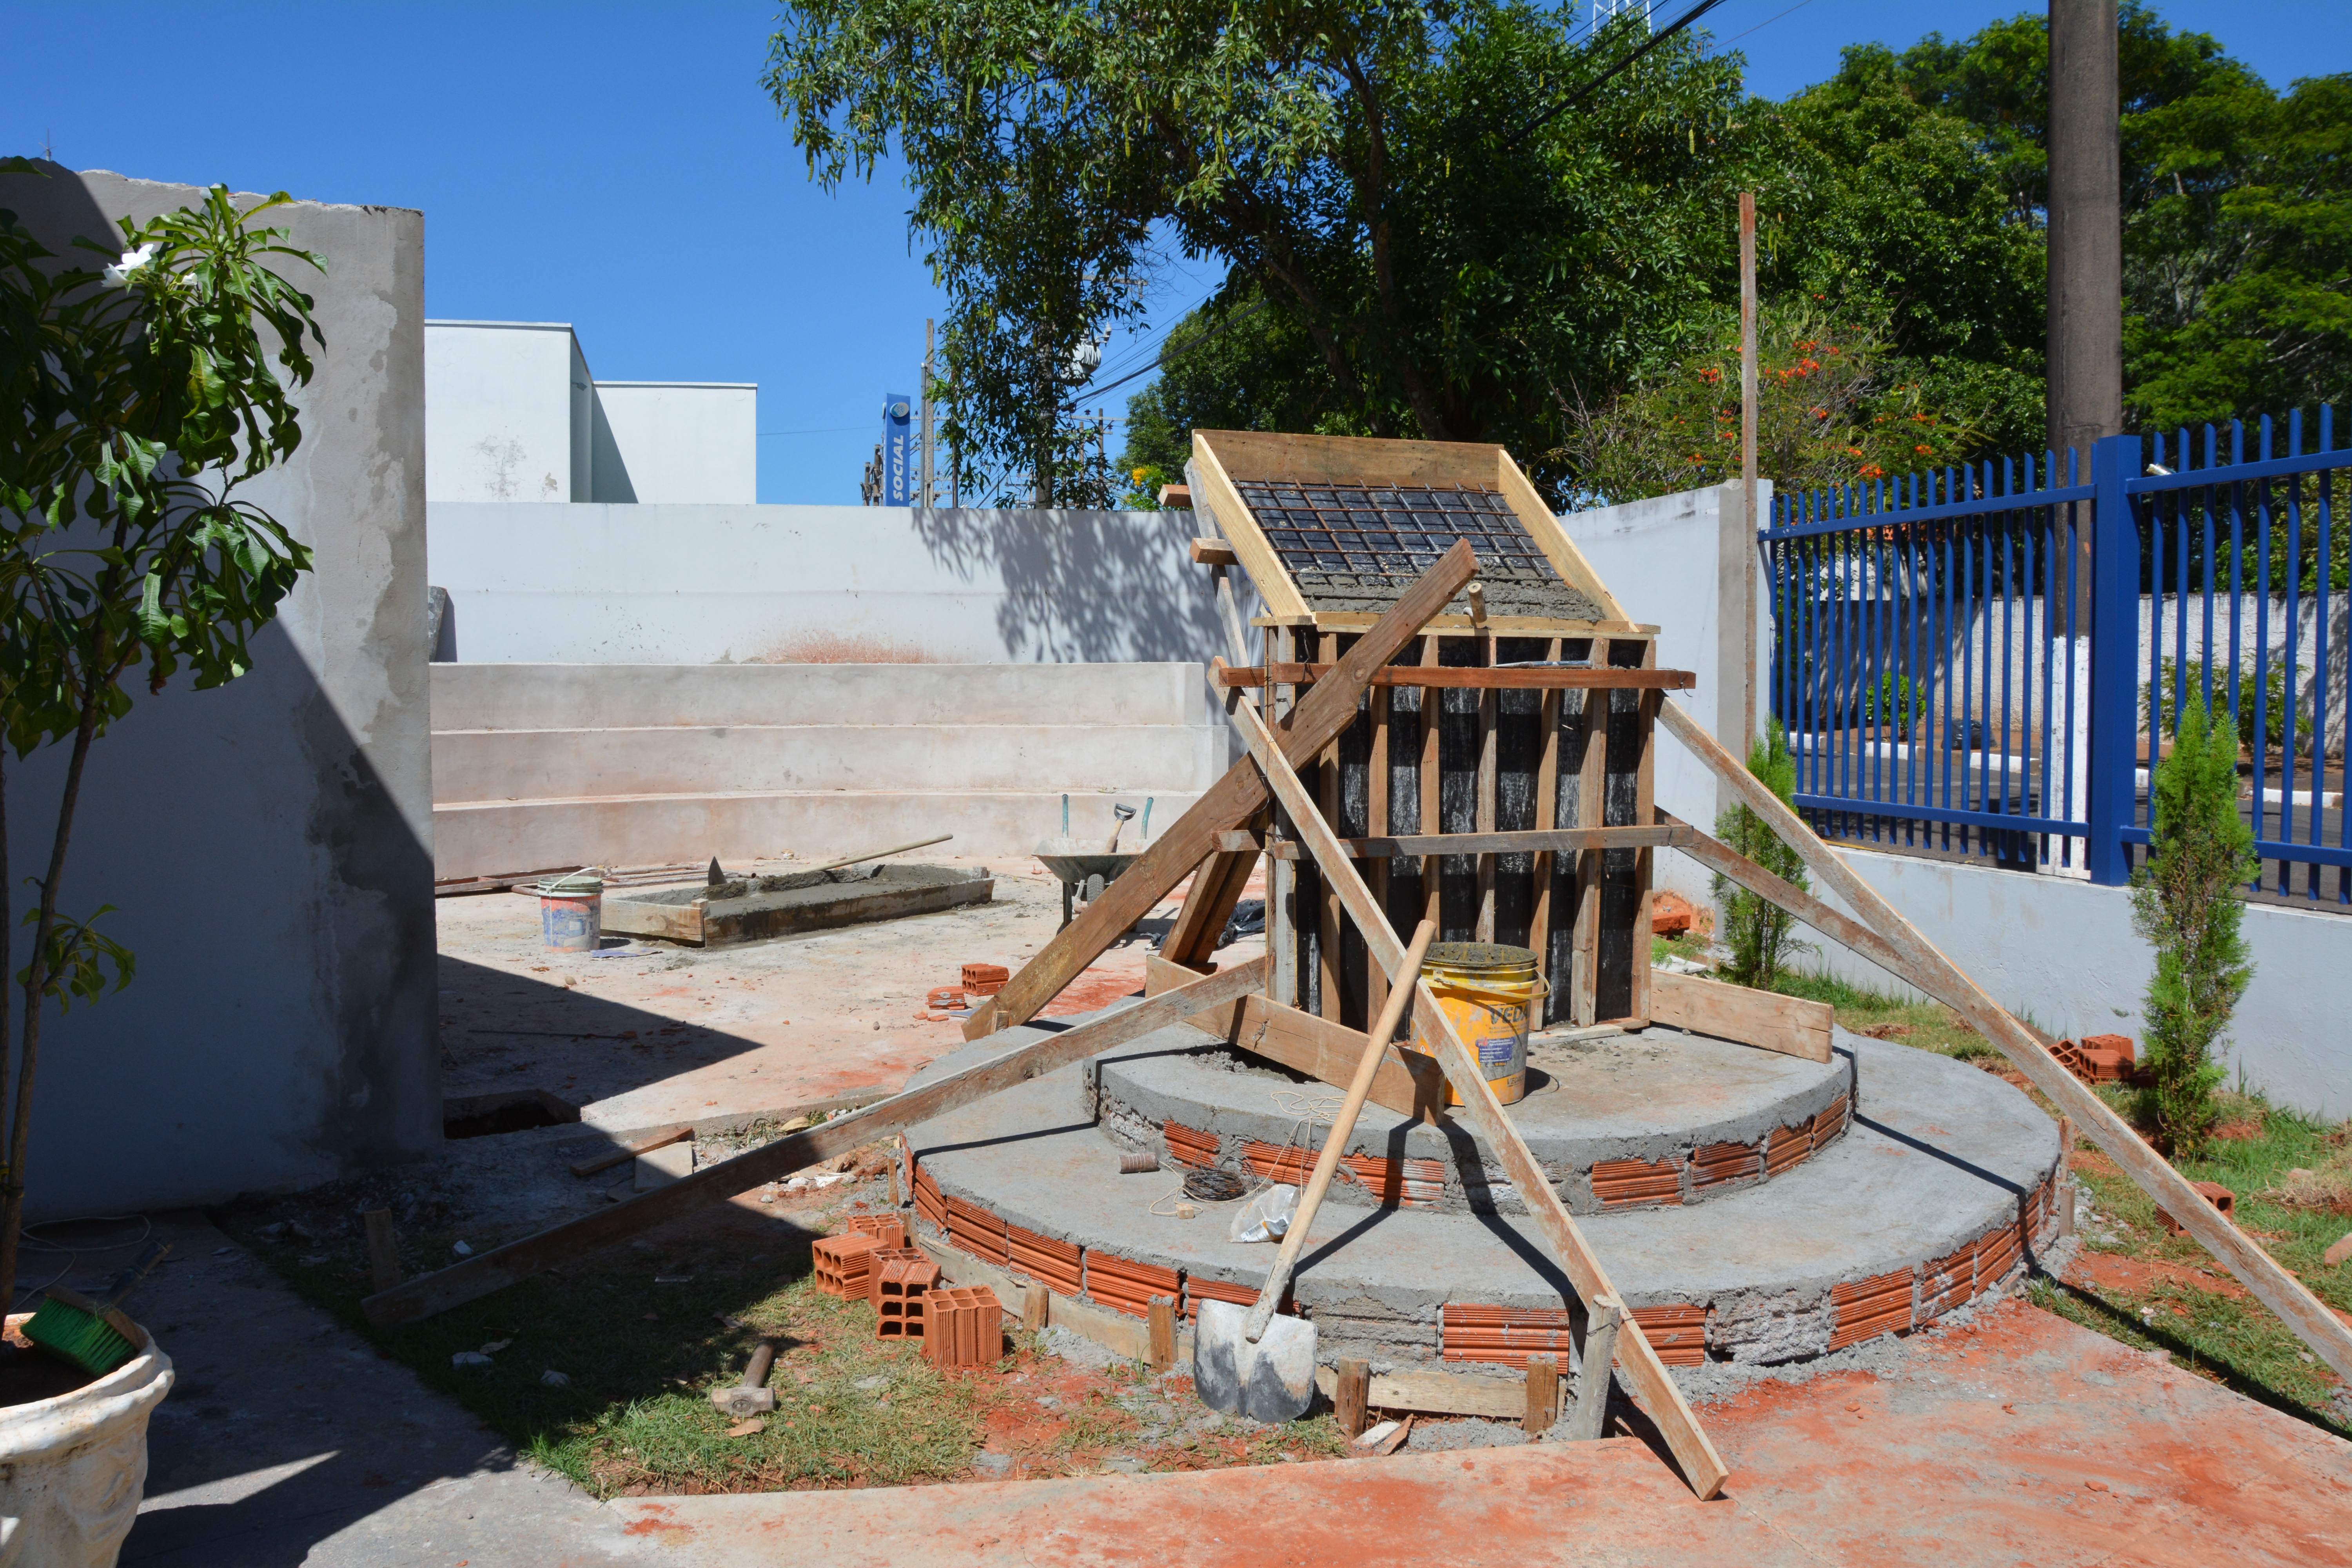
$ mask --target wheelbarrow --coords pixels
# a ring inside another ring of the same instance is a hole
[[[1118,847],[1127,820],[1135,815],[1131,807],[1114,807],[1121,821],[1108,840],[1079,839],[1069,837],[1067,796],[1063,797],[1063,835],[1040,841],[1033,853],[1062,886],[1063,926],[1066,927],[1075,918],[1075,901],[1082,892],[1087,902],[1100,896],[1103,888],[1125,872],[1144,852],[1146,846],[1140,835],[1131,848]],[[1148,830],[1150,802],[1146,800],[1143,826]]]

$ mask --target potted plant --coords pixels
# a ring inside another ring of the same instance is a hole
[[[98,928],[110,905],[76,917],[58,904],[89,750],[133,704],[125,682],[136,674],[155,695],[182,674],[197,690],[226,684],[249,668],[248,645],[311,564],[310,552],[237,488],[290,456],[301,438],[291,392],[311,377],[305,338],[322,343],[309,298],[269,268],[273,258],[324,270],[321,258],[282,245],[287,231],[253,226],[255,217],[291,200],[283,192],[242,213],[219,185],[200,204],[121,230],[121,247],[76,237],[102,265],[69,266],[0,209],[0,889],[13,889],[5,839],[5,752],[69,748],[45,859],[32,878],[26,951],[12,952],[10,921],[0,918],[0,972],[22,984],[20,1008],[0,989],[0,1295],[13,1306],[34,1089],[45,1011],[93,1001],[133,978],[134,955]],[[79,1388],[0,1405],[0,1511],[18,1526],[10,1542],[26,1562],[111,1564],[135,1514],[144,1477],[146,1419],[171,1386],[170,1361],[142,1330],[132,1359]],[[44,175],[29,160],[0,159],[0,173]]]

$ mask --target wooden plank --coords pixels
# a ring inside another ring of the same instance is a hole
[[[703,903],[668,904],[607,897],[600,900],[600,930],[606,932],[655,937],[698,945],[703,942],[704,907]]]
[[[1433,618],[1426,626],[1433,635],[1444,637],[1471,636],[1607,637],[1622,640],[1654,639],[1662,634],[1658,625],[1622,621],[1582,621],[1556,617],[1493,616],[1475,621],[1464,614]],[[1330,631],[1367,630],[1377,619],[1376,613],[1365,611],[1317,611],[1291,616],[1262,615],[1252,618],[1252,625],[1259,626],[1295,626]]]
[[[1536,828],[1538,833],[1557,830],[1560,714],[1564,700],[1560,691],[1547,691],[1540,700],[1538,759],[1536,787]],[[1549,975],[1549,941],[1553,884],[1555,879],[1557,848],[1537,848],[1532,864],[1533,899],[1528,946],[1536,953],[1539,972]],[[1532,1012],[1531,1022],[1538,1029],[1550,1020],[1549,997]],[[1554,638],[1547,649],[1547,658],[1556,662],[1563,656],[1563,639]]]
[[[1525,1381],[1518,1375],[1505,1377],[1435,1372],[1373,1373],[1368,1392],[1369,1405],[1382,1410],[1515,1418],[1523,1415],[1526,1407]],[[1328,1398],[1336,1394],[1337,1370],[1318,1365],[1316,1370],[1318,1386]]]
[[[1422,751],[1417,779],[1420,797],[1420,837],[1442,837],[1441,696],[1425,689],[1421,696]],[[1423,858],[1423,919],[1438,922],[1442,908],[1442,860],[1434,850]],[[1420,668],[1425,670],[1440,668],[1440,642],[1435,636],[1422,638]]]
[[[1603,851],[1597,848],[1580,851],[1570,959],[1570,1022],[1581,1027],[1598,1023],[1598,938],[1601,897]],[[1605,825],[1606,785],[1610,698],[1606,690],[1589,693],[1583,702],[1584,747],[1579,778],[1578,827],[1598,827]],[[1609,667],[1612,641],[1595,638],[1591,646],[1591,659],[1595,666]]]
[[[1342,1089],[1349,1084],[1367,1046],[1368,1035],[1260,996],[1244,999],[1235,1030],[1229,1037],[1231,1044]],[[1391,1042],[1375,1078],[1370,1100],[1391,1111],[1434,1123],[1444,1116],[1445,1095],[1443,1076],[1435,1061],[1425,1054]]]
[[[1380,670],[1370,682],[1375,688],[1404,686],[1478,690],[1525,689],[1695,689],[1696,678],[1691,670],[1613,668],[1390,667]],[[1291,663],[1224,668],[1218,673],[1218,685],[1225,689],[1256,689],[1271,684],[1310,684],[1331,671],[1328,663]]]
[[[898,918],[991,900],[994,879],[974,877],[956,881],[885,887],[859,896],[804,903],[772,904],[758,895],[739,900],[712,900],[701,905],[701,944],[709,950],[773,939],[785,935]],[[604,906],[609,911],[622,901],[607,900]]]
[[[1342,945],[1342,916],[1338,895],[1328,877],[1322,878],[1318,913],[1318,1014],[1335,1022],[1344,1019],[1344,971]],[[1326,823],[1336,825],[1339,819],[1340,782],[1339,748],[1337,740],[1324,751],[1315,768],[1321,813]],[[1336,654],[1339,637],[1337,634],[1320,634],[1318,654]]]
[[[1562,580],[1587,594],[1602,610],[1607,619],[1628,620],[1626,612],[1561,527],[1552,510],[1506,450],[1497,447],[1495,482]]]
[[[1213,448],[1223,473],[1236,479],[1356,485],[1465,486],[1490,489],[1495,485],[1495,456],[1503,449],[1492,443],[1453,443],[1232,430],[1195,430],[1194,448]]]
[[[1477,1058],[1465,1047],[1424,980],[1415,974],[1416,1004],[1412,1014],[1415,1043],[1438,1061],[1462,1104],[1457,1110],[1494,1152],[1580,1300],[1619,1297],[1605,1270],[1483,1075]],[[1618,1343],[1618,1363],[1680,1464],[1684,1476],[1701,1500],[1717,1495],[1728,1472],[1643,1331],[1630,1320]],[[1299,824],[1327,879],[1338,887],[1363,932],[1371,958],[1400,981],[1405,952],[1328,828],[1310,813]],[[1234,710],[1236,723],[1278,799],[1304,803],[1304,787],[1246,699]]]
[[[1648,1017],[1654,1022],[1823,1064],[1831,1061],[1832,1010],[1828,1005],[1668,971],[1652,973]]]
[[[1628,1016],[1640,1020],[1651,1016],[1651,960],[1654,849],[1647,845],[1636,847],[1634,858],[1634,923],[1630,950],[1632,968]],[[1663,694],[1653,689],[1636,694],[1637,736],[1641,750],[1636,768],[1634,823],[1652,823],[1654,810],[1655,713]],[[1644,666],[1654,663],[1655,644],[1643,646],[1641,656]]]
[[[1735,791],[1874,931],[1898,963],[1897,976],[1955,1009],[2127,1174],[2340,1376],[2352,1380],[2352,1331],[2249,1237],[2202,1199],[2182,1176],[1997,1003],[1843,861],[1791,811],[1675,703],[1665,703],[1660,718],[1664,726]]]
[[[1628,826],[1517,830],[1499,832],[1402,836],[1341,840],[1351,858],[1372,859],[1415,856],[1575,851],[1592,848],[1678,847],[1692,829],[1680,826]],[[1307,854],[1296,840],[1286,840],[1264,847],[1264,854],[1277,860],[1297,860]],[[1218,843],[1237,848],[1258,842],[1247,833],[1221,835]]]
[[[1216,515],[1220,527],[1255,586],[1268,614],[1277,616],[1307,615],[1309,609],[1248,508],[1244,505],[1216,453],[1201,431],[1194,432],[1192,469],[1198,484],[1194,496]]]
[[[1146,997],[1152,997],[1193,983],[1214,968],[1192,968],[1155,954],[1146,954]],[[1232,1041],[1242,1022],[1243,1000],[1238,998],[1185,1017],[1184,1022],[1209,1033]]]
[[[1196,538],[1190,540],[1190,557],[1194,563],[1228,567],[1241,565],[1238,554],[1228,541],[1219,538]]]
[[[1367,767],[1367,831],[1373,836],[1386,836],[1392,830],[1390,816],[1390,729],[1393,689],[1375,686],[1369,694],[1371,729]],[[1385,973],[1377,965],[1369,965],[1366,1019],[1376,1019],[1386,1002],[1390,985]],[[1368,872],[1377,901],[1385,911],[1389,904],[1390,857],[1374,859]]]
[[[913,1126],[1253,992],[1263,986],[1266,964],[1261,957],[1078,1026],[1059,1031],[971,1068],[698,1170],[660,1188],[554,1226],[366,1298],[361,1304],[370,1321],[381,1327],[409,1323],[492,1292],[554,1265],[600,1248]]]
[[[1496,832],[1499,786],[1498,740],[1499,691],[1491,688],[1479,689],[1477,715],[1479,749],[1474,781],[1474,830],[1481,835]],[[1476,905],[1474,941],[1491,943],[1496,938],[1496,881],[1498,865],[1493,853],[1484,853],[1475,860]],[[1495,660],[1496,641],[1488,637],[1482,649],[1484,666],[1491,668]]]
[[[964,1037],[972,1040],[1034,1016],[1209,855],[1216,836],[1252,819],[1270,800],[1261,772],[1244,758],[1208,789],[1069,925],[1057,931],[1034,959],[965,1023]],[[1418,632],[1420,621],[1453,597],[1475,572],[1475,557],[1467,543],[1457,541],[1397,602],[1379,626],[1362,637],[1341,662],[1347,673],[1318,684],[1289,715],[1281,733],[1285,756],[1298,761],[1313,757],[1353,719],[1359,696],[1375,670]]]
[[[1293,1005],[1303,998],[1303,990],[1299,973],[1300,942],[1297,910],[1298,882],[1295,865],[1269,859],[1266,942],[1273,967],[1268,994]],[[1272,689],[1268,692],[1277,724],[1282,723],[1296,708],[1301,688],[1284,686]],[[1297,653],[1296,632],[1270,631],[1265,634],[1269,657],[1279,651]],[[1269,845],[1288,840],[1290,830],[1281,823],[1278,811],[1270,814],[1271,826],[1265,838]]]

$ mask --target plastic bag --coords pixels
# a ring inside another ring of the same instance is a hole
[[[1265,1189],[1248,1200],[1235,1215],[1229,1229],[1229,1240],[1236,1242],[1259,1242],[1277,1240],[1286,1234],[1295,1208],[1298,1188],[1279,1184]]]

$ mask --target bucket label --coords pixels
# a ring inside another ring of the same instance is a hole
[[[1517,1033],[1483,1036],[1477,1042],[1477,1053],[1480,1065],[1490,1079],[1513,1069],[1517,1053],[1520,1037]]]

